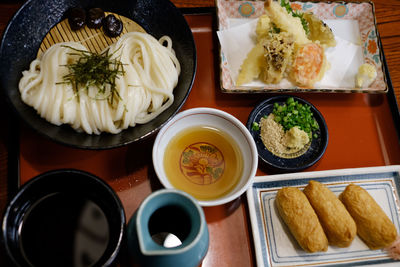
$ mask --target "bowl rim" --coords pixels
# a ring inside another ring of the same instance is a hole
[[[229,113],[215,108],[205,107],[198,107],[185,110],[179,113],[166,124],[158,133],[154,142],[152,153],[153,166],[159,180],[165,188],[175,188],[169,183],[168,178],[161,175],[159,168],[161,164],[153,163],[157,161],[157,156],[160,152],[158,148],[161,141],[164,135],[175,122],[188,116],[202,114],[207,114],[217,116],[225,119],[228,121],[238,129],[246,140],[249,145],[249,149],[251,154],[251,164],[249,176],[245,184],[233,194],[229,193],[228,194],[218,198],[210,200],[197,200],[201,206],[205,207],[210,206],[216,206],[228,203],[241,196],[250,186],[252,184],[258,168],[258,151],[254,140],[250,133],[242,122]]]
[[[15,254],[10,250],[8,234],[7,228],[9,227],[9,218],[13,208],[19,200],[37,184],[50,177],[59,175],[72,174],[88,179],[94,182],[104,189],[107,194],[113,199],[117,207],[119,216],[120,223],[119,224],[118,237],[115,245],[110,252],[108,258],[104,258],[105,253],[97,260],[106,266],[107,266],[114,262],[118,255],[121,249],[121,247],[125,234],[126,215],[121,201],[116,192],[103,180],[95,175],[85,171],[69,168],[65,168],[63,169],[57,169],[44,172],[35,176],[20,187],[16,194],[12,197],[7,206],[1,219],[2,234],[1,236],[3,245],[5,249],[6,254],[18,267],[20,262],[15,256]],[[69,181],[64,176],[64,180]],[[36,201],[34,203],[30,203],[30,205],[34,205]]]
[[[143,253],[147,256],[155,255],[158,253],[162,252],[163,254],[172,256],[175,255],[189,252],[198,244],[205,234],[208,236],[209,235],[207,225],[205,219],[205,215],[203,210],[200,206],[197,200],[192,196],[184,191],[173,188],[165,188],[155,191],[149,195],[145,198],[136,212],[136,223],[135,227],[138,234],[141,231],[143,227],[147,228],[147,225],[142,225],[142,221],[148,224],[150,217],[146,220],[143,219],[143,214],[148,207],[154,200],[152,199],[165,195],[177,195],[182,198],[186,198],[192,205],[196,212],[199,217],[200,223],[195,236],[189,241],[191,242],[183,246],[183,244],[178,246],[173,249],[167,250],[163,249],[153,250],[148,250],[145,245],[144,236],[150,237],[150,233],[148,231],[142,232],[142,234],[138,236],[138,242]],[[155,210],[162,208],[168,205],[169,203],[162,205]]]
[[[320,160],[325,153],[329,142],[329,134],[327,125],[325,120],[321,112],[311,103],[303,98],[297,96],[284,94],[285,95],[280,95],[272,96],[260,102],[256,105],[248,116],[248,120],[246,124],[247,129],[251,132],[252,124],[256,116],[260,109],[261,109],[267,104],[275,102],[281,102],[285,100],[290,97],[294,98],[294,100],[298,100],[310,106],[313,113],[317,114],[318,118],[322,124],[318,125],[324,130],[320,132],[324,132],[325,134],[323,138],[325,140],[322,145],[320,153],[311,161],[299,167],[295,167],[287,166],[283,167],[275,164],[269,161],[263,157],[258,152],[258,147],[257,149],[258,157],[262,162],[270,167],[274,170],[289,172],[301,171],[308,168],[312,166]],[[255,138],[252,136],[253,140]]]

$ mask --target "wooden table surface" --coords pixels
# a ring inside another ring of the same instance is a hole
[[[375,11],[379,32],[384,50],[389,71],[398,104],[400,100],[400,35],[399,31],[400,27],[400,0],[374,0]],[[6,189],[9,185],[7,178],[8,171],[7,166],[9,156],[7,148],[8,143],[12,137],[7,135],[7,131],[0,130],[0,215],[1,215],[8,200],[8,194]],[[23,1],[0,0],[0,36],[1,36],[8,22],[23,3]],[[212,0],[203,0],[199,1],[191,0],[171,0],[179,8],[206,7],[214,7],[216,3]],[[9,123],[8,114],[9,110],[5,106],[5,102],[1,100],[0,105],[1,125]],[[0,250],[0,266],[5,266],[2,261],[5,257]],[[4,129],[4,126],[0,126],[0,129]]]

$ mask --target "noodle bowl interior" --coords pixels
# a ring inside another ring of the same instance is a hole
[[[54,44],[31,63],[28,70],[23,71],[23,75],[19,83],[19,88],[23,102],[35,109],[40,116],[55,125],[68,124],[78,132],[85,132],[89,134],[98,134],[105,132],[116,134],[129,127],[134,127],[137,123],[142,124],[149,122],[169,107],[174,101],[173,91],[177,84],[180,72],[180,64],[175,55],[170,37],[164,36],[158,40],[146,33],[138,32],[128,32],[100,54],[91,52],[79,42],[64,42]],[[93,71],[96,65],[103,66]],[[96,60],[102,64],[92,64]],[[96,76],[90,73],[101,73]],[[105,79],[103,74],[108,75]]]

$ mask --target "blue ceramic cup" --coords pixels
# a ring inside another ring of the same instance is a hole
[[[134,261],[144,266],[198,266],[207,253],[209,242],[209,235],[207,225],[203,211],[195,199],[185,192],[173,189],[162,189],[151,194],[145,199],[129,221],[127,229],[128,252],[132,257]],[[177,240],[179,239],[177,246],[169,247],[166,242],[162,243],[158,238],[161,236],[172,236]]]

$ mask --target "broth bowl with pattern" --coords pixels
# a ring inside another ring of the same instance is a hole
[[[240,121],[230,114],[220,110],[211,108],[193,108],[182,112],[177,115],[162,128],[158,134],[153,147],[153,164],[157,175],[163,185],[167,188],[173,188],[185,191],[197,199],[202,206],[214,206],[224,204],[238,198],[251,184],[257,169],[257,149],[254,141],[246,128]]]

